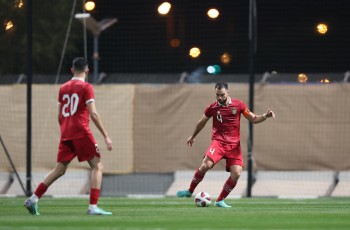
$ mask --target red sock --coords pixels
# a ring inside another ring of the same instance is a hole
[[[205,175],[205,173],[203,173],[197,169],[195,173],[191,183],[190,186],[189,190],[192,194],[193,193],[195,189],[198,185],[203,179]]]
[[[221,192],[219,196],[216,201],[217,201],[217,202],[222,200],[226,198],[236,185],[237,183],[237,181],[234,181],[229,177],[225,183]]]
[[[48,185],[47,187],[44,183],[40,183],[36,189],[34,193],[38,198],[41,198],[46,191],[47,191],[48,187]]]
[[[90,204],[92,205],[96,205],[98,202],[99,197],[100,193],[100,189],[92,188],[90,190]]]

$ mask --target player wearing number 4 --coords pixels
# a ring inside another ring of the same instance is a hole
[[[206,152],[205,156],[200,167],[196,171],[190,184],[189,189],[177,191],[177,197],[190,197],[199,183],[203,180],[206,172],[222,159],[226,159],[226,171],[230,172],[230,176],[225,183],[222,190],[215,203],[215,206],[224,208],[228,208],[232,207],[228,205],[223,201],[235,187],[242,171],[243,165],[243,161],[240,144],[240,120],[241,114],[252,123],[260,123],[271,117],[275,117],[274,112],[269,109],[264,115],[256,115],[250,111],[242,101],[229,97],[228,90],[228,84],[223,82],[218,82],[215,86],[216,98],[218,100],[211,104],[205,109],[204,114],[198,122],[192,135],[187,139],[187,145],[192,146],[198,133],[201,131],[211,117],[213,118],[212,135],[212,141]]]
[[[89,115],[92,120],[103,136],[108,150],[112,151],[112,142],[103,125],[95,106],[94,93],[92,85],[84,81],[89,71],[87,61],[83,58],[78,57],[73,60],[73,65],[71,69],[73,74],[73,78],[61,86],[59,92],[58,105],[59,103],[58,120],[61,131],[61,137],[58,149],[57,162],[54,168],[37,187],[33,195],[24,202],[24,206],[28,209],[29,213],[35,215],[39,215],[37,203],[53,182],[60,177],[64,175],[70,162],[77,156],[79,162],[87,161],[91,167],[90,202],[87,213],[91,215],[111,215],[112,213],[103,210],[97,207],[102,179],[102,175],[103,165],[100,158],[100,153],[98,147],[89,127]]]

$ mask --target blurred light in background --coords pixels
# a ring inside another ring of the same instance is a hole
[[[321,78],[320,83],[330,83],[330,80],[326,78],[322,79]]]
[[[221,67],[218,65],[211,65],[207,67],[207,72],[210,74],[217,74],[221,72]]]
[[[225,53],[222,54],[220,58],[221,62],[224,64],[229,64],[231,60],[231,55],[225,52]]]
[[[306,74],[302,73],[300,73],[299,75],[298,73],[298,78],[297,79],[299,83],[306,83],[308,80],[308,78]]]
[[[212,66],[208,66],[207,68],[207,72],[211,74],[213,74],[215,72],[215,68]]]
[[[171,4],[168,2],[163,2],[163,3],[159,5],[158,9],[158,13],[162,15],[164,15],[168,14],[171,8]]]
[[[328,26],[325,24],[320,23],[320,24],[317,25],[317,32],[323,35],[324,34],[326,34],[328,29]]]
[[[189,54],[192,58],[197,58],[200,54],[201,52],[199,48],[198,47],[194,47],[190,49]]]
[[[5,30],[9,30],[15,26],[13,24],[12,21],[7,21],[5,24]]]
[[[211,9],[209,9],[207,13],[208,17],[212,18],[213,19],[217,18],[219,15],[219,11],[217,9],[213,8]]]
[[[20,8],[22,8],[24,4],[23,1],[24,0],[16,0],[15,5],[15,7]]]
[[[170,45],[172,48],[176,48],[180,46],[180,40],[176,38],[173,38],[172,40],[171,38]]]
[[[96,5],[95,6],[95,2],[91,1],[87,1],[85,4],[85,9],[86,11],[90,11],[94,10]]]

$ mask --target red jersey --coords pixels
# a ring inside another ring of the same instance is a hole
[[[83,138],[87,134],[91,134],[89,123],[89,114],[88,109],[86,105],[94,101],[94,95],[93,86],[89,84],[78,78],[74,77],[72,79],[61,86],[59,92],[59,96],[58,101],[60,104],[60,109],[59,120],[61,131],[61,141],[77,139]]]
[[[205,109],[204,114],[207,117],[213,117],[212,140],[216,140],[223,143],[228,144],[235,144],[240,142],[240,122],[241,114],[248,108],[242,101],[230,98],[229,105],[222,105],[216,101],[211,104]]]

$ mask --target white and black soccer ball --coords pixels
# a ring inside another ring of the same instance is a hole
[[[196,206],[199,207],[208,207],[211,203],[212,199],[210,195],[206,192],[199,192],[195,197],[194,199],[195,203]]]

